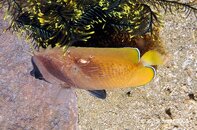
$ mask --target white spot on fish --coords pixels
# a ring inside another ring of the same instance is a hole
[[[83,64],[86,64],[90,62],[84,59],[80,59],[79,62]]]

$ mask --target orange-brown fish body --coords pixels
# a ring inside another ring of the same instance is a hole
[[[44,78],[51,82],[55,81],[56,83],[60,83],[67,87],[73,87],[90,90],[114,89],[115,88],[137,87],[138,86],[144,85],[149,82],[153,79],[155,73],[153,68],[149,66],[145,66],[139,61],[140,57],[138,49],[134,48],[90,48],[70,47],[64,55],[62,49],[58,48],[52,49],[48,49],[44,51],[38,52],[33,56],[33,60],[38,67],[42,74],[43,74]]]

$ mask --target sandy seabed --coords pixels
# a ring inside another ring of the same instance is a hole
[[[107,91],[108,95],[107,100],[101,100],[91,96],[89,93],[84,90],[74,90],[77,92],[79,117],[79,129],[86,130],[132,130],[145,129],[156,130],[160,129],[164,130],[173,129],[188,129],[193,130],[197,129],[197,25],[196,18],[192,15],[186,19],[183,14],[177,15],[169,15],[169,14],[164,17],[164,27],[161,31],[161,37],[164,42],[170,58],[167,64],[158,68],[157,75],[153,81],[146,86],[133,89],[122,89]],[[1,16],[0,25],[0,107],[0,130],[32,130],[36,129],[40,130],[44,129],[45,130],[52,129],[57,130],[61,129],[61,114],[56,114],[56,117],[48,118],[47,115],[46,111],[51,108],[52,96],[57,91],[58,87],[33,78],[29,74],[32,68],[30,60],[30,56],[23,50],[28,50],[28,45],[26,45],[23,39],[18,39],[16,35],[9,32],[3,33],[3,31],[7,26],[6,22],[3,21]],[[73,98],[72,103],[77,102],[72,94]],[[44,119],[40,119],[39,116],[44,113],[42,117]],[[49,124],[39,124],[43,121]],[[75,110],[76,109],[74,104],[71,104]],[[65,100],[67,99],[65,95]]]

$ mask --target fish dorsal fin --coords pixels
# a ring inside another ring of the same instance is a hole
[[[132,48],[126,47],[124,48],[112,48],[112,49],[111,53],[113,54],[114,52],[114,55],[118,58],[128,60],[128,61],[133,63],[135,64],[139,63],[140,59],[140,51],[136,48]]]
[[[126,61],[128,61],[135,64],[139,63],[140,59],[140,53],[138,49],[136,48],[131,48],[127,47],[123,48],[95,48],[91,47],[87,48],[75,47],[71,47],[69,48],[73,53],[74,54],[79,54],[80,52],[80,56],[83,57],[90,55],[92,55],[98,57],[109,57],[119,59]]]
[[[140,59],[140,51],[136,48],[125,48],[125,52],[126,50],[128,54],[127,55],[129,59],[133,59],[130,61],[136,64],[139,63]]]
[[[158,52],[154,50],[151,50],[147,52],[141,57],[141,62],[145,65],[159,65],[163,64],[163,59],[162,55]]]

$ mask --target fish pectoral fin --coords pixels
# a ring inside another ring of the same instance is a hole
[[[105,99],[107,95],[106,91],[104,90],[88,90],[91,94],[92,95],[100,99]]]
[[[135,72],[132,76],[130,84],[133,86],[138,87],[136,86],[141,86],[145,85],[150,82],[152,81],[156,74],[156,70],[151,66],[145,66],[141,68],[140,68],[137,70]]]

